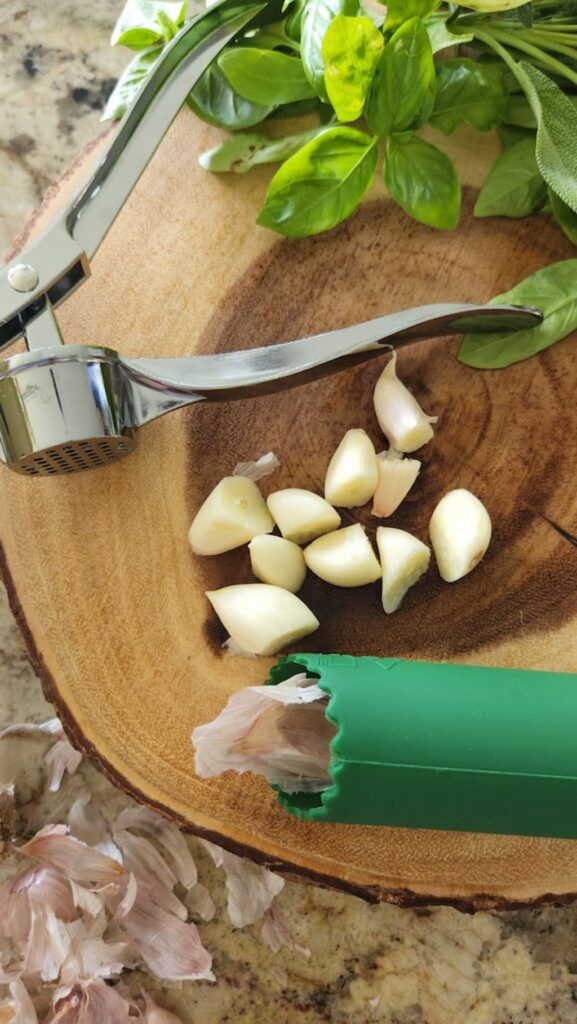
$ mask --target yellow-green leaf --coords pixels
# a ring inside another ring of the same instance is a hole
[[[372,79],[375,67],[384,46],[383,35],[368,17],[349,17],[343,14],[337,14],[326,31],[322,45],[322,53],[325,69],[325,83],[328,97],[335,110],[338,119],[343,122],[353,121],[361,116]]]

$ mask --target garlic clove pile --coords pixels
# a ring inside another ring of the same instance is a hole
[[[426,415],[417,401],[397,376],[396,369],[397,355],[394,353],[378,380],[374,392],[374,407],[380,427],[392,446],[399,451],[410,453],[415,451],[431,440],[434,434],[431,424],[438,419]]]
[[[304,556],[307,567],[324,581],[342,587],[357,587],[374,582],[381,577],[381,567],[363,527],[359,523],[323,536],[312,542],[304,551]]]
[[[272,493],[267,500],[268,509],[284,538],[298,544],[305,544],[324,534],[337,529],[341,521],[339,514],[325,499],[311,491],[299,488],[287,488]]]
[[[249,549],[252,571],[257,578],[264,583],[283,588],[294,593],[300,589],[306,577],[306,566],[301,548],[294,543],[281,537],[271,534],[254,537],[249,544]]]
[[[390,447],[388,451],[381,453],[377,456],[378,473],[378,483],[373,498],[372,515],[381,518],[385,518],[393,514],[405,498],[416,480],[422,465],[419,460],[403,458],[403,454]]]
[[[389,614],[397,610],[410,587],[414,585],[427,569],[430,561],[430,550],[425,544],[406,531],[388,527],[378,527],[376,537],[382,569],[382,600],[384,611]]]
[[[441,499],[431,517],[429,531],[432,545],[441,577],[447,582],[455,582],[470,573],[485,555],[491,539],[492,529],[490,516],[482,502],[468,490],[462,488],[450,491]]]
[[[354,429],[347,431],[332,457],[325,477],[325,498],[332,505],[347,508],[359,507],[367,503],[374,494],[378,481],[378,470],[376,453],[372,442],[364,429]]]
[[[238,646],[248,653],[259,655],[273,655],[289,644],[315,631],[319,625],[317,618],[297,596],[277,586],[259,583],[233,585],[214,591],[207,591],[206,595],[223,625]]]
[[[220,481],[206,499],[196,515],[189,530],[188,538],[193,551],[199,555],[213,555],[227,552],[248,542],[256,535],[270,533],[274,528],[274,522],[258,487],[253,481],[241,476],[230,476]]]

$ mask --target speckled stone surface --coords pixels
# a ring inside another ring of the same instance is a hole
[[[310,958],[297,951],[273,953],[262,944],[259,925],[235,932],[227,918],[222,877],[197,848],[201,879],[209,888],[220,910],[213,922],[200,926],[204,942],[213,954],[217,984],[187,983],[166,993],[164,1001],[178,1012],[185,1024],[220,1024],[246,1021],[252,1024],[310,1024],[321,1021],[405,1024],[577,1024],[577,908],[467,916],[450,909],[401,910],[391,906],[366,906],[356,899],[300,885],[287,884],[281,896],[296,944],[310,949]],[[117,0],[0,0],[0,249],[5,252],[24,219],[58,172],[99,129],[99,113],[126,56],[108,47],[109,34],[118,9]],[[25,656],[4,596],[0,602],[0,725],[24,719],[40,720],[51,714]],[[19,800],[28,801],[37,791],[42,775],[43,740],[7,740],[0,744],[0,781],[19,778]],[[86,783],[110,814],[126,800],[86,763],[49,807],[42,809],[43,821],[61,818],[80,784]]]

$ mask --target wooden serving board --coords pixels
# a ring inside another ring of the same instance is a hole
[[[34,664],[73,742],[89,754],[116,783],[189,829],[284,872],[366,896],[405,904],[441,901],[469,908],[570,900],[577,895],[577,843],[558,840],[311,824],[286,816],[263,781],[243,776],[204,781],[195,778],[190,734],[195,725],[213,718],[235,689],[265,680],[269,661],[232,658],[221,651],[223,635],[203,595],[205,589],[250,579],[246,549],[216,559],[194,559],[186,542],[190,519],[208,491],[237,461],[275,450],[283,465],[265,491],[292,484],[321,490],[328,458],[347,427],[364,426],[382,447],[372,410],[372,387],[381,367],[375,362],[280,395],[221,405],[206,403],[168,416],[140,432],[137,453],[101,470],[48,479],[0,473],[0,517],[4,578]],[[328,235],[308,240],[283,241],[253,223],[270,173],[267,168],[245,176],[211,176],[199,168],[197,158],[219,135],[182,111],[93,262],[93,276],[59,311],[65,340],[112,347],[128,355],[179,355],[266,344],[352,323],[392,310],[432,301],[484,301],[545,264],[574,253],[548,218],[475,221],[471,211],[475,188],[497,146],[489,136],[466,134],[451,143],[469,183],[460,229],[448,235],[417,226],[376,190],[351,220]],[[399,369],[427,410],[440,416],[435,440],[421,453],[425,464],[417,487],[392,522],[426,537],[429,515],[444,490],[468,486],[488,505],[494,521],[494,540],[486,560],[470,577],[453,586],[442,585],[433,569],[393,617],[383,616],[377,586],[350,592],[329,588],[311,576],[301,594],[323,622],[307,649],[573,671],[577,670],[577,490],[575,479],[577,361],[573,338],[510,370],[481,373],[456,362],[457,340],[441,339],[402,351]],[[96,143],[49,194],[27,233],[39,232],[83,177],[103,144]]]

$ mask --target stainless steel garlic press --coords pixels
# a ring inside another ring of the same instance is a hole
[[[84,344],[63,344],[54,310],[89,274],[90,261],[191,89],[225,45],[242,31],[278,16],[275,0],[259,3],[223,0],[186,25],[164,51],[150,73],[91,178],[48,229],[0,273],[0,348],[23,336],[27,349],[0,362],[0,458],[11,470],[31,476],[45,476],[98,467],[134,451],[136,430],[167,412],[198,401],[231,399],[283,388],[332,372],[347,363],[364,361],[390,345],[463,331],[517,330],[537,325],[543,319],[538,311],[524,307],[457,304],[431,305],[386,315],[376,319],[312,337],[252,350],[183,358],[128,359],[113,350]]]

